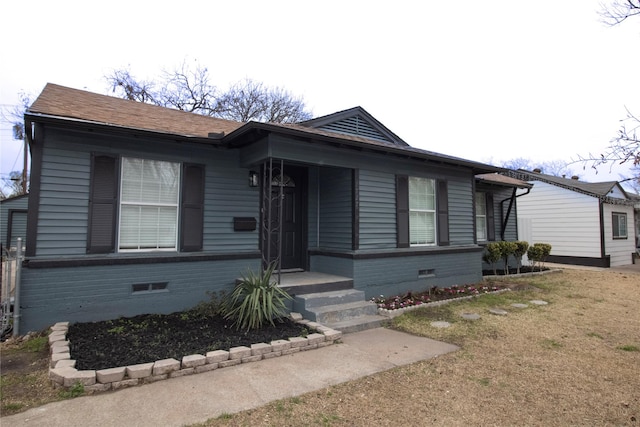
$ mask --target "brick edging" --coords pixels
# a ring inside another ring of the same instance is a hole
[[[70,350],[70,343],[66,338],[70,322],[59,322],[52,326],[49,336],[50,356],[49,378],[54,387],[70,388],[79,383],[83,385],[85,392],[92,393],[118,389],[178,377],[206,372],[220,368],[272,358],[323,347],[330,345],[342,337],[342,332],[335,330],[305,319],[299,313],[291,313],[290,317],[294,321],[316,331],[304,337],[291,337],[286,340],[277,340],[270,343],[259,343],[231,348],[227,350],[217,350],[205,353],[206,355],[196,354],[184,356],[180,361],[172,358],[123,367],[117,367],[99,370],[75,370],[76,361],[71,359]]]

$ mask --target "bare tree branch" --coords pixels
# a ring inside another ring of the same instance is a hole
[[[608,26],[614,26],[619,24],[631,17],[640,15],[640,0],[614,0],[609,4],[600,3],[601,9],[599,13],[601,22]]]
[[[214,85],[210,84],[207,67],[196,66],[194,70],[184,62],[172,71],[164,71],[157,82],[151,81],[137,80],[128,69],[122,70],[114,70],[112,74],[106,77],[113,91],[123,98],[205,115],[244,122],[252,120],[264,122],[293,123],[310,119],[313,115],[306,110],[302,97],[295,97],[287,91],[279,87],[269,88],[262,83],[247,79],[235,83],[226,92],[220,93]]]
[[[627,113],[627,117],[621,121],[622,123],[615,137],[610,140],[610,143],[603,152],[598,155],[594,155],[590,152],[588,156],[579,156],[573,163],[581,162],[585,165],[591,164],[591,167],[597,171],[598,167],[609,164],[611,170],[614,165],[618,164],[620,165],[630,163],[635,167],[640,165],[640,140],[637,133],[640,128],[640,119],[631,113],[629,109],[625,107]]]
[[[154,83],[142,80],[138,80],[132,76],[129,69],[124,69],[122,70],[114,70],[111,75],[105,76],[106,80],[110,84],[112,91],[122,98],[139,102],[148,103],[158,105],[155,96]]]

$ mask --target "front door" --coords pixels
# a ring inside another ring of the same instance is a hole
[[[290,166],[285,166],[282,174],[274,169],[273,178],[271,182],[271,194],[272,198],[271,217],[270,261],[276,261],[280,252],[281,270],[304,268],[305,264],[304,230],[303,199],[305,193],[304,189],[306,184],[304,177],[304,169]],[[282,190],[281,208],[277,202],[280,198],[281,186]],[[282,219],[280,222],[280,213],[282,213]],[[280,223],[282,228],[280,232]]]

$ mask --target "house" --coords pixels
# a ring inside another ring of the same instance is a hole
[[[479,244],[475,199],[476,175],[504,171],[497,167],[411,147],[360,106],[298,124],[242,123],[218,119],[49,84],[24,115],[32,159],[26,257],[22,274],[22,331],[35,330],[59,321],[93,321],[150,312],[166,313],[190,307],[207,298],[207,292],[230,291],[239,275],[274,261],[282,275],[302,271],[340,276],[370,297],[438,285],[445,286],[481,281],[482,248]],[[514,198],[494,194],[495,203],[507,205]],[[481,184],[486,194],[505,185]],[[506,235],[515,233],[515,223],[509,223]],[[492,225],[484,227],[489,237]]]
[[[8,198],[0,201],[0,243],[4,249],[11,251],[15,250],[17,242],[17,238],[21,238],[23,247],[26,243],[26,230],[27,216],[28,194]]]
[[[632,264],[635,251],[636,239],[634,223],[634,203],[617,181],[591,183],[579,180],[577,176],[566,178],[547,175],[537,169],[532,172],[521,170],[512,172],[512,176],[535,184],[528,195],[521,200],[518,206],[518,224],[522,239],[531,242],[544,242],[552,245],[552,252],[547,261],[569,264],[604,267],[609,267]]]

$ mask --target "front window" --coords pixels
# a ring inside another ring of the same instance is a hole
[[[122,165],[121,193],[119,232],[119,251],[177,250],[178,211],[180,171],[179,163],[133,158],[123,158]]]
[[[476,233],[478,241],[487,241],[487,225],[486,204],[486,200],[485,193],[479,192],[475,193],[476,215]]]
[[[612,213],[613,231],[613,239],[627,239],[627,213],[616,213]]]
[[[436,221],[436,205],[435,180],[431,179],[413,177],[409,177],[409,219],[410,245],[433,245],[436,241],[436,233],[435,229]]]

